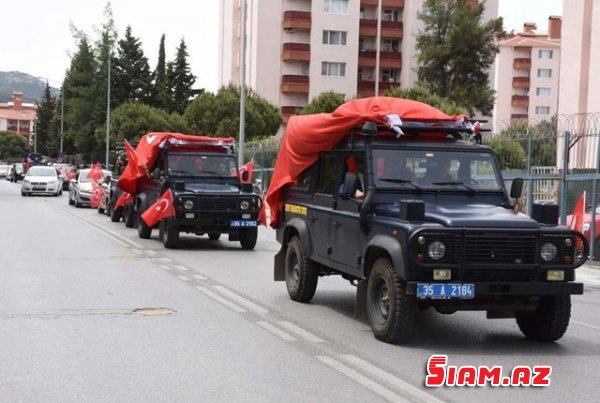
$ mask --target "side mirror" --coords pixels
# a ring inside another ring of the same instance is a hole
[[[242,182],[247,182],[249,178],[249,172],[246,170],[242,172],[241,177]]]
[[[521,178],[516,178],[514,179],[513,179],[510,191],[510,197],[516,199],[522,197],[523,192],[524,180]]]
[[[160,177],[160,170],[159,168],[155,168],[152,172],[152,178],[155,179],[159,179]]]
[[[348,171],[345,175],[344,180],[344,185],[343,192],[342,196],[346,198],[350,197],[354,195],[357,189],[356,185],[357,179],[357,175],[353,173],[349,172]]]

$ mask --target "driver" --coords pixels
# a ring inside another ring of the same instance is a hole
[[[426,171],[424,179],[430,183],[439,182],[443,182],[452,181],[453,179],[450,173],[451,161],[450,159],[443,157],[439,157],[435,159],[431,159],[427,161]]]

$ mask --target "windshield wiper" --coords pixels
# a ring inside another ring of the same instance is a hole
[[[471,193],[476,194],[478,191],[472,187],[465,184],[465,183],[458,181],[445,181],[443,182],[432,182],[433,185],[458,185],[462,186],[471,192]]]
[[[420,186],[416,185],[413,181],[405,179],[395,178],[379,178],[380,181],[396,183],[412,185],[411,186],[420,192],[421,192],[425,191]]]

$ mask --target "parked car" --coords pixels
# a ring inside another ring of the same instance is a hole
[[[87,206],[91,206],[91,201],[93,189],[93,179],[87,177],[87,176],[91,169],[83,169],[78,172],[77,177],[71,180],[69,186],[69,196],[68,201],[69,205],[73,205],[76,207]],[[103,170],[104,177],[108,176],[112,173],[107,170]],[[97,182],[101,182],[104,178],[100,178]]]
[[[61,180],[58,176],[56,171],[53,167],[43,166],[32,166],[27,172],[27,173],[23,179],[21,190],[22,196],[28,196],[32,194],[51,194],[55,196],[58,196],[62,194],[62,184]]]
[[[6,178],[8,176],[9,166],[4,164],[0,165],[0,177],[4,177]]]
[[[63,183],[63,190],[66,190],[65,191],[69,189],[69,179],[67,174],[70,170],[71,168],[69,164],[56,163],[58,164],[54,164],[54,168],[56,169],[59,176],[62,179]]]
[[[25,167],[23,163],[17,163],[13,164],[9,174],[9,179],[10,181],[15,183],[24,178],[25,174]]]

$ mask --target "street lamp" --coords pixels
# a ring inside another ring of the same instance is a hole
[[[108,56],[108,70],[107,93],[107,103],[106,126],[106,140],[105,169],[108,169],[109,159],[110,135],[110,114],[111,80],[111,61],[112,49],[109,49]]]

